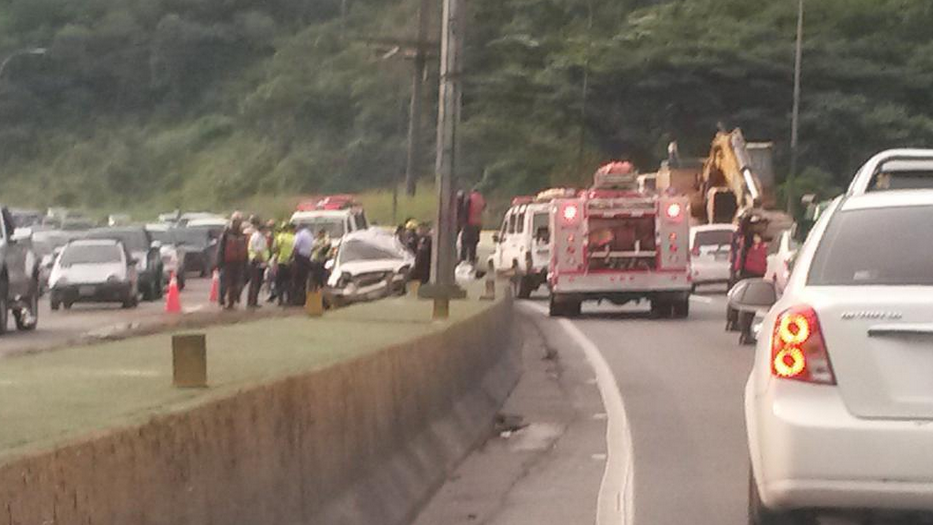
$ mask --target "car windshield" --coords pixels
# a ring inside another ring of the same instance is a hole
[[[339,239],[345,235],[345,222],[343,218],[338,217],[330,218],[319,217],[317,218],[303,219],[296,221],[296,224],[302,226],[308,226],[311,232],[315,234],[323,229],[331,239]]]
[[[149,248],[149,242],[147,236],[143,230],[97,230],[89,232],[87,236],[88,239],[112,239],[120,241],[124,244],[129,251],[136,252],[147,251]]]
[[[343,244],[340,248],[339,258],[342,263],[361,261],[392,260],[400,260],[404,258],[403,253],[399,250],[394,249],[388,246],[379,245],[371,242],[360,240],[352,240]]]
[[[206,228],[183,228],[176,231],[175,234],[181,243],[187,244],[193,246],[203,247],[209,245],[210,235],[210,230]]]
[[[66,248],[62,254],[61,261],[61,266],[69,266],[79,264],[100,264],[117,263],[121,262],[121,251],[119,247],[115,245],[71,245]]]
[[[175,238],[171,231],[165,230],[149,230],[150,235],[154,240],[159,242],[163,244],[175,244],[176,242]]]
[[[832,218],[816,252],[808,278],[808,284],[816,286],[825,285],[855,286],[876,285],[933,285],[933,238],[929,233],[933,223],[933,206],[918,206],[844,211]]]
[[[721,229],[723,230],[715,230],[697,231],[694,242],[694,246],[702,247],[711,246],[717,246],[730,245],[731,243],[733,234],[731,230]]]

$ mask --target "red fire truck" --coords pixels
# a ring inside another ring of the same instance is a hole
[[[555,316],[579,316],[582,301],[606,300],[618,305],[641,299],[650,300],[652,316],[681,318],[688,317],[691,285],[689,243],[690,212],[688,198],[681,196],[655,195],[639,191],[637,177],[631,164],[623,161],[605,165],[596,173],[594,186],[572,198],[555,199],[551,208],[551,259],[548,275],[550,290],[550,315]]]

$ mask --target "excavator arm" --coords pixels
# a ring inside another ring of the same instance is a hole
[[[710,154],[704,164],[700,182],[704,200],[707,206],[707,219],[709,223],[723,223],[732,222],[735,217],[744,211],[760,206],[762,197],[762,184],[754,172],[752,162],[741,129],[736,129],[731,132],[719,132],[713,141]]]

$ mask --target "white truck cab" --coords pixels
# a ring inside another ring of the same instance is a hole
[[[534,197],[519,197],[513,200],[512,205],[505,215],[500,229],[494,236],[495,250],[490,260],[497,273],[509,273],[515,277],[516,297],[527,298],[543,284],[547,283],[547,275],[551,256],[550,245],[550,215],[553,200],[558,197],[572,196],[576,190],[564,189],[546,190]]]
[[[301,203],[291,219],[291,223],[297,226],[307,226],[315,233],[322,229],[326,231],[331,240],[337,243],[344,237],[351,233],[368,229],[369,225],[363,208],[354,202],[351,196],[340,195],[327,197]]]

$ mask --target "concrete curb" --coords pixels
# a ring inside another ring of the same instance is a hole
[[[159,417],[142,426],[119,430],[48,453],[22,458],[0,468],[0,525],[51,524],[138,525],[161,524],[357,524],[401,525],[407,522],[466,454],[487,435],[494,416],[519,376],[518,353],[511,352],[512,306],[507,299],[440,332],[322,370],[255,387],[182,413]]]

